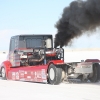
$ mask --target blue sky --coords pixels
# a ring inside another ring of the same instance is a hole
[[[9,41],[11,36],[19,34],[54,34],[52,35],[56,34],[56,28],[54,26],[55,24],[61,16],[62,12],[63,12],[63,8],[69,5],[73,0],[0,0],[0,41],[1,39],[0,46],[0,50],[8,50],[9,48]],[[79,39],[75,39],[73,44],[72,47],[77,48],[85,47],[85,48],[88,47],[96,46],[97,47],[99,45],[95,45],[99,40],[98,36],[99,38],[100,36],[98,35],[94,36],[94,35],[91,37],[87,38],[87,36],[80,37]],[[93,39],[97,40],[94,42],[96,43],[92,42],[94,43],[89,42],[90,41],[88,40],[93,41]],[[83,42],[84,40],[86,43],[86,44],[84,43]],[[89,43],[86,47],[87,42]],[[82,46],[82,42],[84,44]],[[96,37],[97,39],[95,39]]]

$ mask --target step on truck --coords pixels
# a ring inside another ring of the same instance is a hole
[[[100,61],[97,59],[88,59],[85,61],[76,62],[72,62],[68,63],[64,62],[64,49],[62,48],[53,48],[53,39],[52,35],[15,35],[17,36],[12,36],[10,40],[9,52],[7,58],[7,60],[2,62],[0,66],[0,75],[2,78],[3,79],[19,81],[26,81],[39,82],[52,84],[56,85],[60,83],[69,79],[79,79],[82,81],[90,80],[92,82],[97,82],[99,79],[100,69],[99,65]]]

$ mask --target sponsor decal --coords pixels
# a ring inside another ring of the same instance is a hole
[[[46,73],[45,69],[42,69],[41,71],[42,79],[46,79],[46,74],[44,73]]]
[[[41,78],[41,71],[37,71],[37,78]]]
[[[20,73],[20,76],[23,77],[24,77],[24,73]]]
[[[28,79],[31,79],[31,76],[27,76]]]
[[[20,81],[25,81],[25,79],[23,78],[21,78]]]
[[[31,76],[32,75],[35,73],[31,72]]]
[[[43,80],[43,82],[47,83],[47,80]]]
[[[37,73],[35,71],[35,79],[37,77]]]
[[[25,71],[25,74],[27,74],[27,71]]]
[[[23,79],[25,72],[22,70],[20,70],[19,73],[20,73],[20,77],[22,77]]]
[[[12,79],[15,80],[15,72],[12,72]]]
[[[19,79],[19,72],[16,72],[16,79]]]
[[[34,81],[37,81],[37,72],[34,72]]]

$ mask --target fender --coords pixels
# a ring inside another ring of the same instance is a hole
[[[47,72],[48,74],[49,65],[51,64],[58,65],[62,65],[67,63],[64,63],[64,60],[51,60],[50,62],[49,60]]]
[[[89,62],[96,63],[100,63],[100,60],[98,59],[86,59],[85,62]]]
[[[55,64],[56,65],[60,65],[65,64],[63,60],[51,60],[48,65],[51,63]]]
[[[8,76],[8,72],[10,69],[12,65],[11,65],[10,61],[6,61],[2,62],[2,64],[0,66],[0,71],[2,67],[4,67],[6,71],[6,78]]]

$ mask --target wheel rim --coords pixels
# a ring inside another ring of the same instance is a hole
[[[5,77],[5,70],[6,69],[2,68],[2,77]]]
[[[53,68],[51,68],[50,71],[49,75],[50,73],[50,79],[53,80],[54,80],[55,76],[55,73]]]

